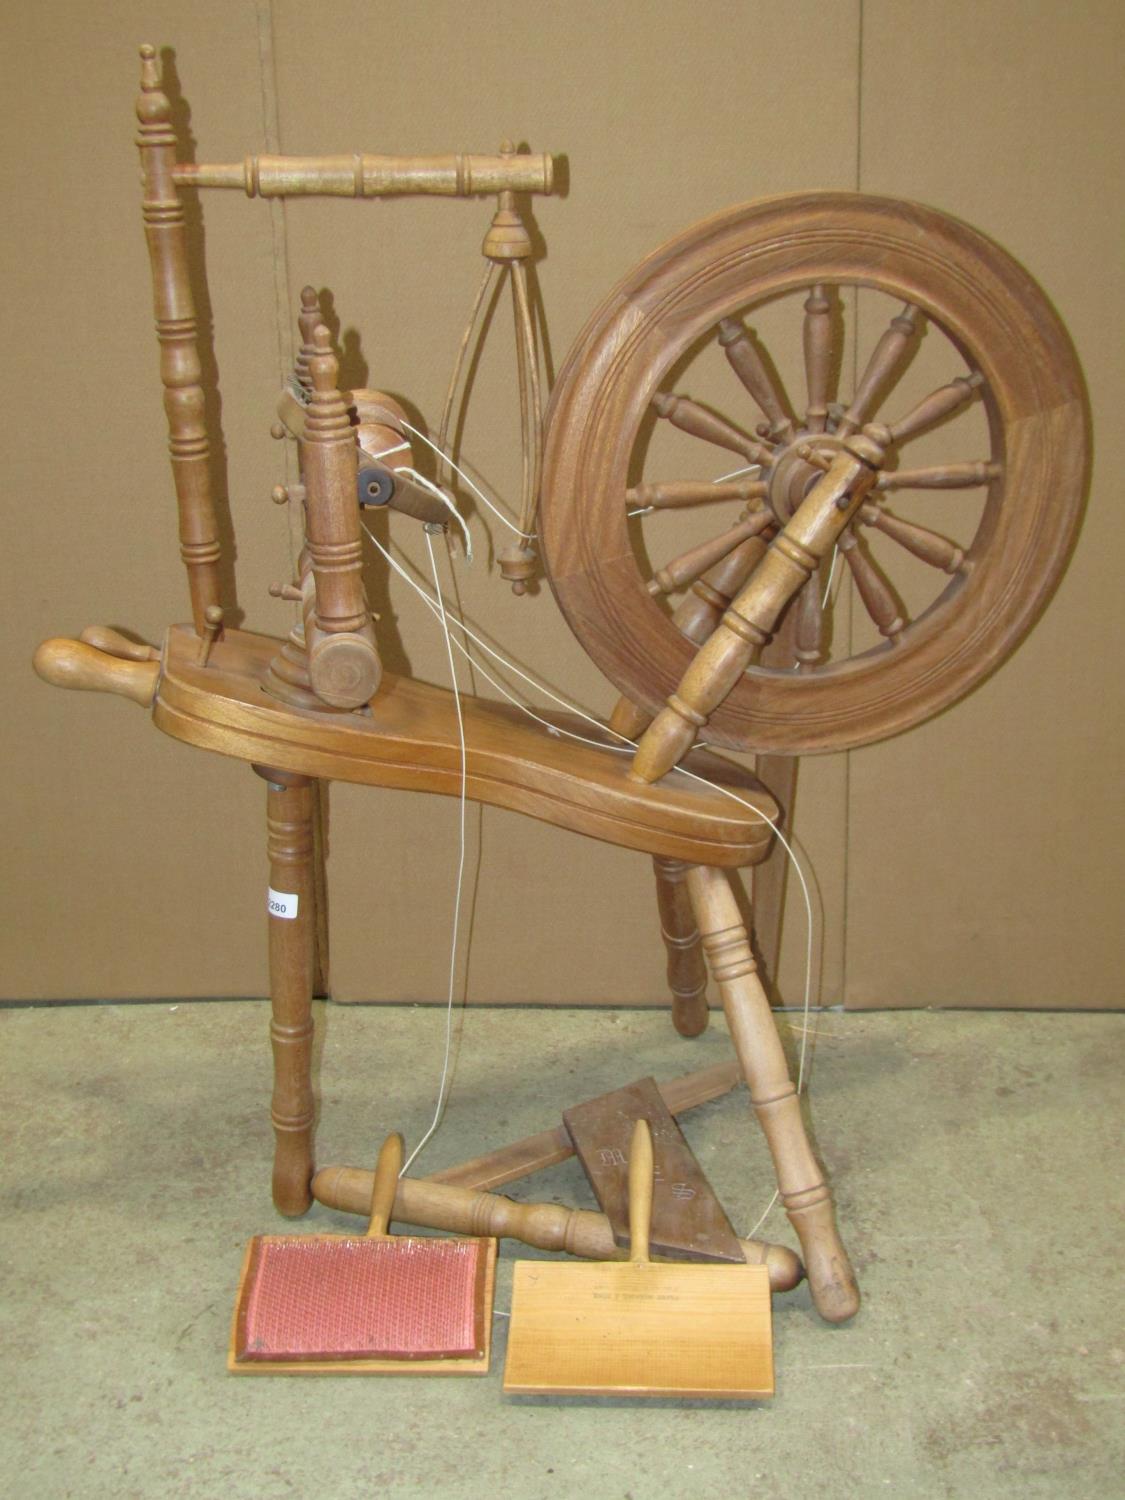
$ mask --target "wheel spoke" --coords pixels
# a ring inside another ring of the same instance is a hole
[[[746,540],[692,584],[689,592],[673,613],[672,622],[688,640],[701,644],[710,637],[726,610],[748,580],[768,549],[764,534]]]
[[[749,329],[737,318],[725,318],[718,324],[718,339],[731,366],[747,391],[758,405],[769,423],[768,434],[774,441],[789,442],[795,429],[784,390],[774,377]]]
[[[964,561],[964,551],[944,536],[894,515],[871,504],[863,504],[860,513],[861,521],[886,535],[924,562],[952,575],[960,570]]]
[[[818,284],[813,286],[804,306],[803,344],[808,398],[805,426],[811,432],[822,432],[826,429],[829,381],[831,372],[831,306],[823,285]]]
[[[932,392],[903,417],[888,426],[875,423],[875,437],[885,446],[891,443],[900,444],[915,436],[918,432],[950,415],[972,399],[973,394],[983,383],[983,376],[974,370],[969,376],[959,377]]]
[[[795,606],[794,635],[794,653],[801,670],[810,670],[823,660],[824,650],[824,614],[821,593],[819,571],[815,571],[798,594]]]
[[[626,501],[629,508],[654,509],[674,509],[732,500],[746,501],[763,497],[769,488],[764,482],[746,480],[727,482],[689,481],[645,484],[626,490]]]
[[[908,489],[962,489],[979,487],[1002,475],[1002,465],[980,461],[881,472],[875,486],[877,490],[885,492]]]
[[[688,398],[678,394],[656,393],[652,403],[658,415],[686,433],[739,454],[753,464],[769,465],[774,460],[771,448],[751,439],[721,417]]]
[[[838,545],[850,569],[859,594],[869,615],[882,635],[896,644],[906,624],[891,586],[869,556],[862,550],[851,532],[845,531],[840,536]]]
[[[653,596],[671,593],[688,586],[745,542],[758,536],[773,524],[774,519],[770,511],[762,507],[726,531],[717,535],[679,555],[657,571],[646,587]]]
[[[917,330],[917,308],[908,303],[883,333],[872,354],[856,389],[851,403],[838,424],[837,435],[845,438],[864,424],[874,408],[876,397],[895,383],[902,375],[908,356],[914,347]]]

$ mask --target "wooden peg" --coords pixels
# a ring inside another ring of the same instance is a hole
[[[223,620],[223,609],[215,604],[205,610],[205,621],[203,634],[200,643],[197,659],[197,665],[201,667],[206,666],[214,643],[221,631]]]
[[[283,599],[292,602],[301,602],[304,596],[301,588],[293,584],[286,584],[279,581],[269,584],[268,592],[271,597]]]

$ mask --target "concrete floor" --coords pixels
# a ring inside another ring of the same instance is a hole
[[[815,1317],[805,1288],[774,1300],[777,1397],[761,1404],[510,1399],[500,1393],[512,1263],[520,1247],[502,1243],[493,1370],[486,1379],[235,1379],[224,1371],[228,1326],[244,1240],[278,1225],[269,1204],[267,1009],[261,1003],[163,1004],[2,1011],[5,1124],[1,1469],[5,1492],[25,1496],[442,1496],[622,1500],[683,1496],[1117,1496],[1125,1493],[1121,1413],[1125,1348],[1118,1273],[1122,1016],[964,1013],[827,1014],[819,1018],[810,1112],[819,1149],[834,1178],[843,1231],[859,1273],[866,1303],[853,1324],[831,1329]],[[726,1058],[722,1021],[696,1042],[681,1041],[660,1013],[474,1010],[463,1019],[451,1107],[420,1168],[429,1171],[556,1123],[562,1107],[644,1075],[666,1077]],[[442,1017],[436,1010],[327,1008],[322,1017],[320,1161],[365,1162],[389,1127],[417,1141],[429,1118],[440,1060]],[[772,1193],[768,1161],[741,1090],[685,1116],[688,1136],[741,1233],[749,1231]],[[513,1195],[593,1204],[573,1161],[513,1187]],[[309,1230],[354,1227],[357,1221],[315,1207]],[[793,1242],[777,1208],[761,1233]]]

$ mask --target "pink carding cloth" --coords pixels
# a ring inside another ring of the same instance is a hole
[[[264,1236],[256,1240],[240,1308],[236,1357],[241,1360],[320,1360],[376,1358],[418,1359],[477,1355],[483,1352],[479,1294],[483,1263],[483,1241],[396,1237],[388,1239]]]

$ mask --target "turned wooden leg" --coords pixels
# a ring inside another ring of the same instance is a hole
[[[787,852],[776,838],[767,859],[753,867],[751,879],[754,936],[766,983],[771,986],[776,999],[782,928],[789,863]],[[793,756],[758,755],[754,772],[782,809],[786,827],[792,827],[792,812],[797,780],[798,758]]]
[[[817,1310],[827,1321],[840,1322],[852,1317],[859,1307],[859,1293],[848,1257],[837,1232],[830,1191],[808,1142],[795,1089],[764,990],[759,979],[747,935],[727,877],[722,870],[696,866],[688,869],[687,882],[710,969],[719,986],[730,1033],[748,1085],[752,1103],[772,1153],[782,1200],[802,1246],[810,1290]]]
[[[319,779],[312,782],[313,814],[313,865],[315,936],[315,951],[313,993],[319,997],[326,997],[330,994],[329,925],[327,870],[330,818],[329,781]]]
[[[312,1202],[314,1103],[311,1076],[313,1025],[311,1005],[316,955],[314,828],[314,784],[309,778],[255,767],[267,781],[267,837],[270,870],[269,925],[270,992],[272,1012],[270,1031],[274,1062],[274,1085],[270,1111],[276,1139],[273,1178],[273,1200],[280,1213],[292,1216],[303,1214]]]
[[[707,973],[699,932],[685,881],[687,866],[680,860],[653,856],[662,936],[667,950],[667,977],[672,996],[672,1017],[675,1028],[682,1036],[695,1037],[706,1029],[709,1017],[706,999]]]

